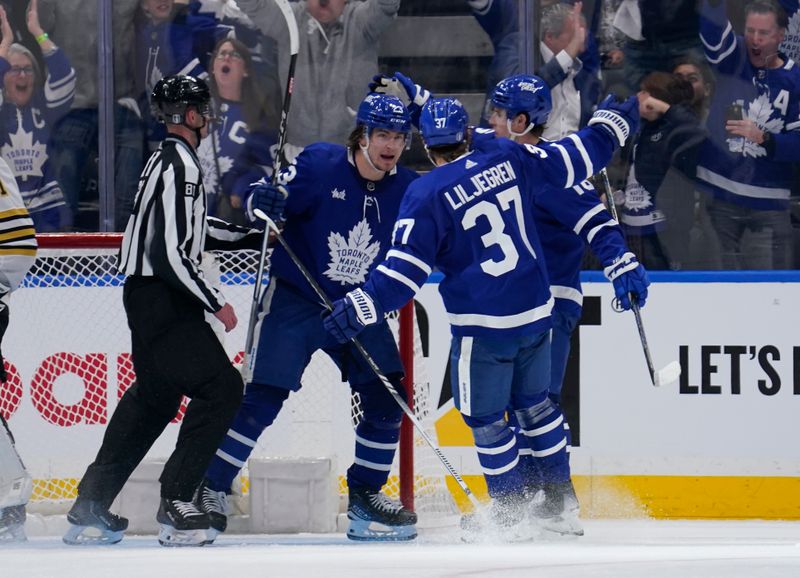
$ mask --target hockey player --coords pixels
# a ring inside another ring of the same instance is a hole
[[[0,157],[0,346],[9,322],[9,307],[10,295],[17,287],[35,260],[37,245],[33,223],[27,211],[13,174],[4,160]],[[0,412],[0,543],[25,540],[24,524],[26,517],[25,506],[32,492],[31,479],[14,447],[14,440],[4,416]],[[0,384],[7,379],[2,353],[0,353]]]
[[[549,399],[551,310],[553,303],[536,224],[529,206],[550,188],[570,189],[608,162],[612,153],[636,129],[638,110],[635,97],[619,104],[609,97],[591,119],[589,127],[560,142],[521,146],[500,138],[478,151],[468,152],[466,112],[456,99],[431,99],[423,108],[419,125],[429,156],[437,168],[409,186],[396,223],[391,251],[363,286],[335,302],[332,313],[324,319],[325,328],[342,343],[383,318],[383,313],[399,308],[414,295],[435,266],[445,275],[439,287],[449,316],[453,335],[451,350],[452,384],[455,403],[471,430],[493,505],[493,518],[513,536],[525,533],[525,511],[530,501],[519,464],[519,444],[504,415],[510,406],[525,431],[530,450],[539,457],[545,476],[562,482],[569,479],[563,468],[567,446],[561,409]],[[612,260],[613,245],[603,248],[612,264],[606,270],[623,307],[630,308],[632,299],[643,305],[648,285],[646,274],[633,255],[620,248]],[[559,190],[564,202],[553,204],[553,211],[567,215],[578,212],[569,193]],[[596,235],[604,235],[606,227],[599,226]]]
[[[410,540],[416,536],[416,515],[380,492],[388,477],[397,446],[402,412],[382,384],[351,347],[338,344],[322,327],[323,306],[282,246],[276,247],[271,260],[271,281],[262,301],[254,373],[237,416],[209,468],[206,482],[198,494],[199,506],[211,514],[212,526],[221,532],[226,528],[226,497],[237,474],[244,465],[263,430],[273,423],[289,393],[300,390],[302,374],[317,349],[329,355],[347,378],[353,391],[360,395],[364,416],[356,428],[355,461],[347,473],[350,525],[346,536],[355,540]],[[418,175],[396,165],[409,137],[411,126],[408,112],[397,97],[369,93],[357,109],[356,125],[345,146],[319,142],[306,148],[279,176],[280,188],[263,182],[253,190],[270,192],[278,202],[286,197],[284,238],[326,293],[336,299],[363,283],[388,250],[392,229],[405,189]],[[393,381],[399,383],[403,371],[395,341],[385,321],[368,328],[367,347]]]
[[[251,246],[257,246],[262,235],[255,229],[241,228],[206,216],[206,198],[196,149],[201,139],[207,136],[211,119],[210,92],[204,80],[180,75],[162,78],[153,91],[154,111],[167,126],[167,137],[146,163],[122,245],[117,269],[127,276],[122,297],[132,337],[132,356],[137,381],[123,395],[110,420],[95,461],[88,468],[79,485],[78,496],[67,516],[70,527],[63,539],[68,544],[120,542],[128,521],[107,510],[137,465],[177,413],[183,396],[190,397],[174,449],[160,477],[161,497],[156,519],[160,524],[159,542],[166,546],[199,546],[207,542],[208,516],[194,506],[193,497],[209,461],[225,432],[241,401],[243,382],[210,325],[205,321],[205,311],[211,312],[230,332],[238,322],[232,306],[200,270],[200,258],[204,248],[237,248],[252,239]],[[259,203],[261,196],[256,194],[252,202]]]

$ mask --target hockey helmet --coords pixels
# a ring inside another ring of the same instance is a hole
[[[208,85],[204,80],[186,75],[174,75],[165,77],[158,81],[151,94],[151,100],[154,114],[158,119],[171,124],[183,124],[186,110],[190,107],[194,107],[202,116],[212,116],[211,95]]]
[[[364,125],[369,130],[379,128],[408,134],[411,130],[411,122],[409,112],[397,96],[375,93],[370,93],[364,99],[359,106],[356,119],[358,124]]]
[[[419,129],[426,147],[433,147],[441,145],[457,144],[463,142],[466,138],[469,119],[467,113],[459,100],[452,97],[432,98],[424,105],[420,116]]]
[[[496,108],[505,110],[509,120],[522,113],[526,114],[530,122],[534,125],[544,125],[552,108],[552,102],[550,90],[543,80],[537,76],[520,74],[501,80],[496,86],[491,95],[491,103]]]

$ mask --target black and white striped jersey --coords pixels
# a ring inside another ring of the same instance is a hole
[[[200,264],[207,236],[215,248],[239,248],[243,246],[257,246],[261,233],[256,230],[238,226],[213,218],[206,218],[206,198],[199,161],[192,146],[178,135],[170,134],[149,159],[140,177],[139,188],[135,198],[134,209],[126,227],[119,257],[118,270],[125,275],[157,276],[172,286],[185,291],[201,301],[208,311],[216,312],[226,303],[221,293],[203,273]]]

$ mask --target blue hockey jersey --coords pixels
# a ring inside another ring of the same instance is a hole
[[[403,195],[408,185],[418,177],[416,173],[399,166],[379,181],[370,181],[361,177],[347,148],[341,145],[317,143],[305,148],[293,164],[281,170],[279,180],[289,191],[285,213],[286,222],[283,237],[331,300],[341,298],[349,291],[363,284],[367,276],[384,257],[389,247],[391,235]],[[282,246],[277,245],[272,255],[270,273],[291,284],[311,300],[318,302],[318,298]]]
[[[544,186],[533,196],[531,209],[536,225],[547,269],[551,292],[555,300],[554,307],[569,311],[578,312],[582,305],[582,290],[580,280],[580,272],[586,243],[590,245],[596,256],[606,265],[625,252],[624,238],[618,225],[602,204],[594,188],[589,181],[584,181],[568,190],[562,190]],[[495,137],[492,129],[478,129],[473,132],[472,147],[477,150],[492,146]]]
[[[277,134],[257,131],[251,132],[245,121],[241,103],[222,99],[215,104],[216,118],[209,136],[202,140],[197,152],[203,171],[203,180],[208,198],[208,215],[215,216],[219,194],[244,198],[249,185],[262,178],[271,176]]]
[[[800,69],[794,61],[783,55],[784,65],[778,68],[758,68],[752,65],[748,57],[744,39],[736,35],[726,17],[724,2],[714,9],[706,3],[701,21],[701,35],[708,60],[715,68],[717,84],[714,90],[706,127],[710,137],[701,150],[697,174],[701,188],[726,201],[761,210],[784,210],[788,208],[792,176],[791,162],[800,160]],[[774,154],[769,154],[762,145],[728,133],[725,129],[727,107],[733,104],[742,105],[744,117],[754,121],[761,129],[771,133],[775,144]]]
[[[30,102],[25,107],[19,107],[10,102],[3,102],[0,106],[0,152],[12,170],[28,211],[33,215],[65,204],[64,197],[49,159],[49,149],[50,135],[55,122],[69,110],[74,97],[76,77],[64,51],[57,49],[45,56],[46,72],[47,76],[43,88],[36,90]],[[0,79],[10,70],[10,63],[0,56]],[[52,226],[57,229],[59,224],[53,221]]]
[[[522,335],[545,331],[551,326],[550,315],[553,303],[536,223],[531,210],[533,199],[545,191],[544,184],[555,189],[571,189],[609,161],[616,143],[600,128],[590,127],[555,143],[544,143],[540,146],[520,145],[505,139],[496,139],[479,151],[473,151],[433,171],[411,184],[403,201],[393,236],[393,247],[363,287],[386,310],[398,309],[418,291],[434,267],[438,267],[445,276],[439,287],[454,335]],[[557,201],[551,208],[558,213],[564,213],[563,204]]]

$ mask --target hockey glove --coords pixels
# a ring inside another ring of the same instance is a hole
[[[604,274],[613,284],[617,301],[622,310],[631,310],[631,297],[635,300],[639,307],[644,307],[648,293],[649,280],[645,269],[638,261],[633,253],[627,252],[613,260],[612,264],[604,269]]]
[[[612,92],[600,104],[589,121],[587,125],[595,125],[607,131],[618,143],[621,148],[630,136],[637,132],[639,124],[639,106],[637,97],[633,95],[627,99],[620,102]]]
[[[413,104],[421,108],[427,102],[431,95],[429,91],[416,84],[408,77],[397,71],[393,76],[377,75],[373,77],[373,80],[369,87],[371,91],[395,96],[401,99],[406,106]]]
[[[323,320],[324,328],[340,343],[345,343],[357,335],[367,326],[375,323],[383,319],[383,312],[378,304],[368,294],[359,288],[347,293],[345,297],[334,302],[332,311]]]
[[[257,213],[264,214],[274,221],[281,220],[283,212],[286,206],[288,192],[286,188],[280,185],[275,186],[270,183],[266,182],[263,179],[250,186],[250,196],[248,200],[247,213],[251,220],[255,221],[256,218],[264,218]]]

